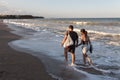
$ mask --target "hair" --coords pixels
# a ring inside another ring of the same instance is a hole
[[[69,25],[69,28],[73,30],[73,25]]]
[[[87,36],[87,31],[84,29],[79,30]]]
[[[85,29],[81,29],[80,32],[86,33],[86,30]]]

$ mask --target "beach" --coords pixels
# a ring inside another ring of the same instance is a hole
[[[40,60],[40,59],[37,58],[29,54],[26,54],[26,53],[13,50],[8,44],[8,42],[10,42],[14,40],[20,39],[22,37],[13,34],[9,32],[12,30],[8,28],[7,25],[5,25],[2,21],[1,19],[0,24],[0,80],[54,80],[51,76],[47,73],[45,68],[43,64]]]
[[[25,75],[22,76],[24,76],[31,72],[33,75],[33,71],[32,73],[31,70],[35,71],[34,74],[38,77],[42,73],[37,73],[36,71],[43,69],[43,72],[49,72],[44,74],[46,75],[50,75],[54,78],[60,80],[119,80],[120,78],[119,76],[120,72],[120,57],[119,59],[120,53],[120,40],[120,18],[112,19],[98,19],[88,19],[90,18],[83,19],[79,18],[75,19],[66,18],[68,19],[56,19],[52,18],[54,19],[13,19],[11,20],[7,19],[3,21],[8,27],[6,33],[7,32],[12,31],[10,32],[16,35],[19,35],[14,38],[15,37],[8,37],[6,38],[11,38],[7,46],[9,45],[12,49],[17,50],[15,51],[25,52],[24,57],[22,55],[22,58],[16,58],[22,60],[16,60],[18,61],[22,64],[23,61],[26,65],[27,66],[29,62],[30,64],[28,65],[33,65],[31,61],[35,61],[34,60],[25,58],[26,55],[36,59],[32,68],[28,70],[28,66],[25,72],[23,72],[21,68],[18,69]],[[88,52],[87,54],[90,56],[93,62],[94,66],[83,65],[83,60],[82,56],[81,47],[76,48],[76,54],[75,52],[76,57],[76,61],[75,62],[76,66],[71,66],[71,57],[69,53],[68,56],[68,60],[67,64],[64,60],[64,54],[63,52],[64,48],[60,45],[63,38],[66,30],[70,24],[74,25],[74,31],[76,31],[80,36],[80,29],[85,28],[88,32],[88,36],[89,34],[93,47],[93,52],[92,54]],[[40,65],[42,61],[43,64],[41,69],[37,63],[37,61]],[[14,56],[12,55],[13,57],[10,59],[13,60]],[[28,61],[28,62],[25,62],[24,59]],[[21,55],[21,53],[20,53],[16,55]],[[49,80],[47,79],[41,79],[44,80]],[[39,63],[39,59],[41,62]],[[9,27],[11,30],[8,29]],[[28,76],[31,77],[33,76]],[[34,80],[36,79],[35,77]]]

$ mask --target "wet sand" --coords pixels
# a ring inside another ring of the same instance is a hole
[[[11,31],[2,21],[1,19],[0,21],[0,80],[55,80],[50,76],[49,76],[45,69],[44,65],[43,64],[40,60],[33,56],[25,53],[23,52],[19,52],[14,50],[10,47],[8,46],[8,42],[19,39],[20,37],[15,35],[9,32]]]

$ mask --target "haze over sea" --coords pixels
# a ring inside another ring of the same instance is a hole
[[[13,20],[4,20],[4,23],[8,24],[11,29],[13,29],[12,33],[22,36],[22,40],[17,40],[9,43],[10,46],[17,50],[24,51],[37,57],[40,58],[45,65],[48,72],[51,75],[55,78],[57,78],[61,80],[94,80],[120,80],[120,75],[119,77],[120,71],[120,57],[119,59],[120,53],[120,18],[47,18],[45,19],[27,19],[17,20],[19,19]],[[71,61],[71,57],[69,53],[69,62],[68,64],[64,62],[63,46],[62,48],[60,45],[62,40],[65,32],[67,28],[70,24],[74,25],[75,29],[74,29],[80,36],[80,29],[84,28],[87,30],[92,42],[93,46],[93,52],[92,54],[88,53],[88,55],[92,58],[94,65],[95,66],[85,66],[84,67],[82,58],[81,47],[78,47],[76,51],[76,62],[74,62],[78,65],[73,67],[69,65]]]

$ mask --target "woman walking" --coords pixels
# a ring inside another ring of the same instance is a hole
[[[92,45],[89,37],[86,30],[84,29],[82,29],[80,30],[81,34],[81,43],[78,45],[82,45],[82,51],[84,64],[86,64],[86,60],[87,60],[89,65],[92,65],[92,61],[88,55],[87,54],[88,51],[92,52]]]

